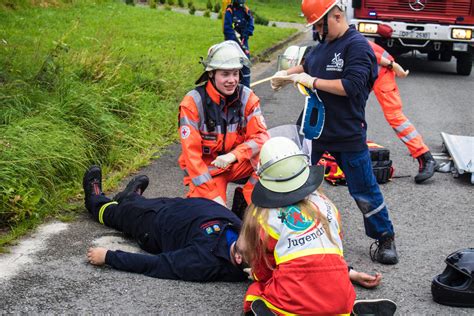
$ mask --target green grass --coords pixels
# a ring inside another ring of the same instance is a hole
[[[255,12],[259,15],[271,21],[281,21],[290,22],[305,23],[304,17],[300,17],[301,11],[301,0],[247,0],[246,3],[250,9],[250,10]],[[207,0],[192,0],[198,10],[205,10],[206,8]],[[211,0],[213,5],[218,1],[222,4],[222,0]]]
[[[77,209],[83,210],[80,202],[70,202],[80,200],[82,176],[88,165],[95,163],[102,165],[105,176],[104,190],[113,189],[122,177],[160,155],[164,147],[176,140],[177,110],[179,102],[203,69],[198,63],[199,56],[205,56],[209,46],[223,39],[221,21],[171,12],[108,2],[99,4],[61,6],[56,8],[34,8],[14,10],[0,10],[0,180],[0,229],[8,228],[9,233],[0,237],[0,246],[10,242],[49,215],[68,219]],[[255,55],[290,35],[294,30],[257,26],[251,47]]]

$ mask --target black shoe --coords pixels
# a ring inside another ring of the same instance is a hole
[[[244,217],[246,208],[248,207],[248,205],[244,197],[243,192],[241,187],[237,187],[234,192],[234,194],[232,206],[231,211],[235,214],[241,219]]]
[[[419,184],[430,178],[434,175],[434,173],[438,167],[438,164],[431,154],[430,151],[429,151],[416,158],[418,159],[419,165],[419,172],[414,178],[416,183]]]
[[[149,178],[145,175],[140,175],[135,177],[129,182],[124,190],[116,194],[113,199],[119,203],[121,203],[125,197],[126,197],[134,193],[141,195],[142,195],[148,186],[149,182]]]
[[[271,311],[262,300],[254,300],[251,305],[251,309],[254,315],[259,316],[275,316],[276,314]]]
[[[102,178],[101,169],[98,165],[93,165],[88,169],[84,175],[83,180],[83,185],[85,204],[86,208],[90,211],[90,207],[89,204],[90,200],[93,195],[103,195],[102,188]]]
[[[382,238],[377,240],[371,245],[370,250],[370,255],[372,260],[384,264],[390,265],[398,263],[398,255],[396,249],[394,238],[393,235],[389,237]],[[376,248],[373,252],[374,244]]]
[[[393,316],[398,306],[393,301],[386,299],[375,299],[373,300],[356,300],[354,304],[352,314],[359,316],[365,315],[388,316]]]

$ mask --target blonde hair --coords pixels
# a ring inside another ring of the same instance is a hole
[[[262,260],[266,263],[267,267],[272,268],[267,258],[268,252],[268,235],[267,230],[262,227],[268,224],[269,209],[256,206],[252,203],[246,211],[244,218],[242,227],[239,238],[244,246],[245,247],[241,247],[241,253],[248,264],[253,267],[256,262],[261,262]],[[323,215],[317,206],[308,197],[303,200],[299,201],[296,205],[301,211],[304,216],[314,221],[319,221],[322,225],[330,241],[337,246],[337,244],[331,233],[329,222],[326,216]]]

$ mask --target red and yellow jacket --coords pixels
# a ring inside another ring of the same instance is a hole
[[[232,96],[226,97],[219,93],[209,80],[204,86],[200,86],[189,92],[181,102],[179,110],[179,127],[182,149],[182,153],[178,160],[180,167],[184,170],[186,175],[184,179],[185,185],[191,182],[195,186],[194,192],[190,192],[190,197],[202,197],[213,199],[219,195],[213,177],[227,170],[214,167],[210,164],[217,156],[231,152],[237,157],[237,164],[257,156],[263,144],[269,137],[260,107],[259,99],[251,89],[240,85]]]
[[[328,220],[331,232],[326,231],[320,222],[305,217],[296,205],[278,209],[271,209],[266,223],[261,222],[261,226],[268,236],[267,250],[270,267],[264,262],[257,262],[251,265],[255,280],[260,286],[250,286],[245,299],[246,303],[261,298],[279,314],[320,315],[349,314],[352,309],[355,298],[355,292],[348,273],[348,267],[343,257],[343,251],[340,231],[339,214],[335,206],[322,194],[316,192],[308,197],[312,202]],[[329,233],[335,243],[328,238]]]

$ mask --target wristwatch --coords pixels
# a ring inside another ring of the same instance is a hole
[[[394,61],[392,59],[390,62],[386,67],[391,70],[392,68],[393,70],[393,65]]]

